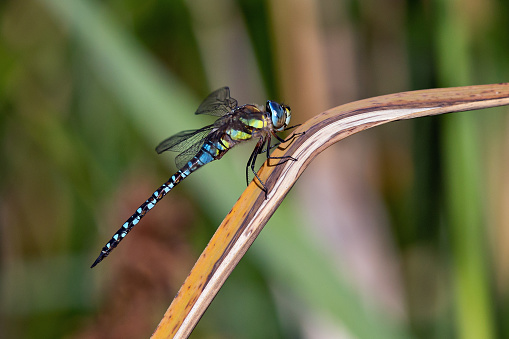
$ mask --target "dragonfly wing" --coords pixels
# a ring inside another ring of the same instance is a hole
[[[210,125],[196,130],[189,130],[181,132],[166,139],[161,142],[156,148],[156,152],[159,154],[166,151],[170,151],[181,152],[185,151],[195,144],[200,143],[210,132],[215,125]]]
[[[195,157],[202,147],[204,143],[205,139],[200,140],[202,141],[197,142],[179,154],[175,159],[175,163],[177,167],[179,169],[183,167],[193,158]]]
[[[211,93],[200,105],[195,113],[196,114],[204,114],[216,116],[222,116],[227,114],[231,112],[234,108],[238,106],[238,103],[236,99],[230,97],[230,92],[229,87],[223,87]]]

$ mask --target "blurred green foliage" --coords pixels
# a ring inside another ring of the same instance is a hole
[[[352,1],[287,1],[227,0],[219,1],[7,0],[0,3],[0,171],[1,288],[0,330],[5,338],[107,337],[132,338],[149,337],[209,238],[244,188],[244,166],[252,145],[242,146],[190,177],[165,198],[109,258],[92,271],[88,268],[104,243],[141,202],[176,170],[169,156],[157,156],[153,150],[159,141],[181,130],[201,127],[211,121],[192,114],[203,96],[226,84],[240,103],[279,99],[293,106],[293,122],[300,123],[330,107],[361,98],[415,89],[503,82],[509,79],[508,1],[449,0],[372,2]],[[193,333],[192,338],[334,338],[344,336],[355,338],[509,338],[509,217],[505,208],[509,200],[508,109],[496,109],[397,123],[361,133],[326,151],[306,172],[224,286]]]

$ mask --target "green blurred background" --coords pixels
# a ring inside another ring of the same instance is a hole
[[[160,185],[176,171],[171,154],[158,155],[153,151],[158,142],[180,130],[198,128],[214,120],[192,115],[201,99],[214,89],[227,85],[240,103],[262,103],[269,98],[291,104],[293,123],[300,123],[329,108],[358,99],[408,90],[509,81],[509,2],[500,0],[361,1],[265,0],[173,0],[5,0],[0,3],[0,338],[146,338],[151,334],[210,237],[244,189],[244,167],[254,144],[243,145],[189,177],[161,202],[109,258],[92,270],[88,268],[104,245],[130,214]],[[502,108],[394,123],[355,135],[328,149],[312,163],[230,277],[190,337],[194,338],[509,338],[509,109]]]

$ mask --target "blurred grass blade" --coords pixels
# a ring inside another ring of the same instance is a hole
[[[295,133],[306,132],[274,152],[272,156],[291,156],[298,159],[278,166],[263,166],[258,175],[269,188],[268,200],[254,182],[250,184],[222,223],[197,262],[154,333],[153,338],[187,338],[226,279],[240,260],[306,167],[321,152],[334,143],[360,131],[389,122],[398,120],[505,105],[509,105],[509,84],[490,85],[437,89],[400,93],[362,100],[331,109],[311,119],[298,128]],[[301,244],[285,244],[285,255],[274,255],[270,258],[287,272],[278,278],[291,280],[284,283],[301,293],[306,293],[306,300],[318,308],[328,311],[330,315],[343,324],[355,338],[403,338],[408,336],[402,325],[395,324],[382,313],[375,315],[364,308],[362,301],[337,283],[312,287],[313,280],[322,281],[333,279],[325,270],[316,269],[301,251],[307,248]],[[318,256],[308,251],[308,256]]]
[[[194,112],[197,104],[185,87],[167,72],[126,33],[97,1],[69,0],[40,0],[50,9],[54,12],[57,18],[69,26],[71,32],[77,34],[78,40],[90,54],[90,63],[97,73],[124,105],[135,121],[142,129],[147,136],[158,136],[168,134],[168,126],[157,122],[166,121],[168,113],[171,107],[178,107],[187,112]],[[181,129],[180,125],[182,118],[170,132],[176,132]],[[193,116],[188,114],[189,119]]]
[[[497,337],[495,333],[495,319],[493,314],[494,306],[491,297],[493,293],[490,278],[490,265],[486,249],[489,229],[485,227],[487,223],[484,215],[485,209],[482,178],[480,174],[484,159],[479,148],[480,137],[479,132],[481,126],[476,116],[471,115],[447,116],[443,121],[442,137],[444,144],[442,158],[444,163],[445,203],[446,231],[450,240],[452,265],[451,276],[455,317],[455,325],[458,337],[467,339],[482,338],[488,339]],[[455,0],[447,0],[436,3],[439,15],[436,29],[438,62],[438,77],[442,85],[464,84],[471,83],[474,71],[471,49],[473,45],[474,33],[461,10],[461,4]]]

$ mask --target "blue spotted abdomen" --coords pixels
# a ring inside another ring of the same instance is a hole
[[[130,232],[134,226],[138,224],[142,217],[149,211],[168,193],[179,183],[190,174],[211,161],[221,158],[224,153],[229,149],[229,143],[225,141],[218,141],[216,142],[206,141],[198,153],[183,167],[178,171],[154,192],[151,197],[147,199],[113,236],[109,242],[103,247],[100,254],[91,267],[95,266],[105,258],[126,236]]]

